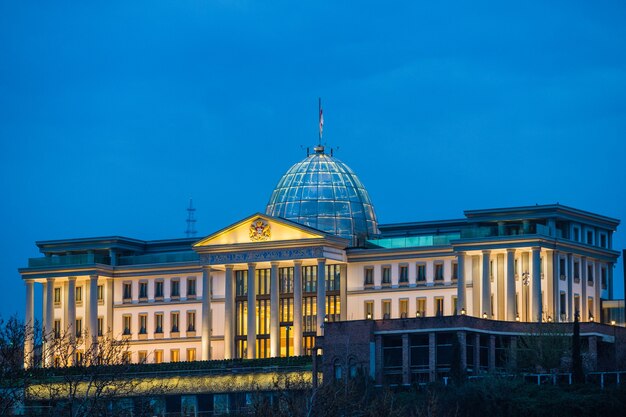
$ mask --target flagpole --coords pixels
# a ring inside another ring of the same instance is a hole
[[[321,146],[322,136],[322,130],[321,126],[322,114],[321,99],[322,98],[318,97],[318,123],[319,137],[318,146]]]

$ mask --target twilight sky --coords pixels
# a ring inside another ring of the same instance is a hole
[[[0,0],[0,266],[0,316],[24,313],[25,290],[17,270],[38,254],[35,240],[117,235],[148,239],[184,237],[187,200],[192,196],[197,210],[199,238],[264,208],[279,177],[317,141],[317,97],[324,99],[325,143],[338,149],[336,155],[354,169],[368,189],[381,223],[459,218],[466,209],[558,203],[626,220],[626,6],[623,1],[501,2],[421,2],[269,1],[113,1],[104,2]],[[626,227],[623,223],[614,237],[615,249],[626,248]],[[623,297],[622,259],[615,270],[617,295]]]

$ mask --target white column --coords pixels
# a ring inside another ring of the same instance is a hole
[[[531,311],[533,312],[530,319],[531,321],[540,322],[542,321],[543,313],[541,285],[541,251],[540,247],[532,247],[532,277],[531,290],[532,294],[531,303],[532,304]]]
[[[491,292],[490,269],[490,251],[485,249],[482,253],[482,299],[481,303],[482,307],[482,314],[486,313],[488,318],[492,318],[491,303]]]
[[[45,286],[45,293],[46,295],[45,300],[44,329],[44,333],[48,338],[53,330],[54,312],[54,278],[47,278]]]
[[[515,249],[507,249],[506,262],[506,319],[509,321],[514,321],[516,313],[515,308],[516,295],[515,274],[514,266],[515,264]]]
[[[224,335],[224,359],[230,359],[234,358],[234,328],[235,316],[234,318],[235,306],[235,293],[233,271],[233,265],[225,265],[225,312]]]
[[[249,263],[248,266],[247,288],[248,292],[247,321],[247,359],[253,359],[256,357],[256,290],[255,286],[256,280],[256,263]]]
[[[278,270],[278,262],[271,262],[270,279],[270,357],[276,357],[280,356],[280,333],[279,310],[279,293]]]
[[[293,324],[293,345],[294,349],[293,356],[300,356],[303,354],[302,347],[302,322],[303,318],[302,313],[302,277],[301,273],[302,269],[302,261],[294,261],[294,283],[293,287],[294,297]]]
[[[202,267],[203,276],[202,281],[202,325],[201,342],[202,360],[207,360],[211,359],[211,328],[212,324],[211,309],[211,267],[206,265]]]
[[[317,261],[318,266],[317,277],[317,335],[322,337],[324,333],[323,331],[324,321],[326,314],[326,292],[325,283],[326,279],[325,274],[325,265],[326,260],[322,258]]]
[[[347,315],[348,308],[347,297],[347,264],[342,264],[340,267],[340,321],[346,321],[348,316]]]
[[[587,271],[587,257],[581,257],[581,261],[580,266],[581,270],[580,274],[581,280],[581,313],[580,320],[581,322],[585,321],[589,321],[590,313],[587,307],[587,278],[588,280]]]
[[[457,255],[457,308],[459,310],[455,313],[460,315],[463,310],[467,314],[466,301],[466,292],[465,269],[465,253],[460,251]]]
[[[567,280],[567,291],[568,291],[566,299],[567,299],[567,320],[573,322],[575,314],[579,312],[574,311],[573,302],[573,257],[571,253],[567,253],[567,274],[566,278]]]
[[[73,343],[75,339],[76,335],[76,329],[75,325],[76,321],[76,277],[68,277],[68,279],[65,306],[66,304],[66,320],[65,327],[69,333],[69,337],[71,342]]]
[[[97,343],[98,329],[98,301],[97,297],[98,287],[98,275],[90,275],[89,280],[89,302],[87,307],[88,309],[88,321],[89,325],[88,334],[88,341],[93,343]]]
[[[26,332],[25,336],[24,355],[24,367],[28,368],[32,366],[33,351],[34,345],[34,281],[30,280],[25,280],[26,288],[26,300],[25,323],[25,328]]]
[[[114,293],[114,283],[112,278],[107,278],[105,285],[104,301],[106,304],[106,322],[104,331],[112,335],[113,329],[113,311],[114,299],[113,301]]]

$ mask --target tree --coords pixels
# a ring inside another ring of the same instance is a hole
[[[579,319],[579,314],[577,310],[575,317],[573,328],[572,343],[572,375],[574,383],[584,383],[585,381],[583,369],[583,364],[581,350],[580,324]]]
[[[7,415],[11,413],[13,409],[22,404],[24,400],[24,392],[29,374],[23,370],[24,360],[25,354],[24,350],[25,342],[28,337],[35,337],[32,333],[33,326],[25,326],[15,315],[6,320],[0,318],[0,415]],[[32,357],[34,352],[27,352]]]

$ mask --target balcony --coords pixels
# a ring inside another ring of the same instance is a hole
[[[28,267],[30,268],[47,267],[75,265],[82,265],[101,264],[110,265],[110,260],[109,256],[81,254],[79,255],[71,255],[57,256],[34,258],[30,258],[28,262]]]
[[[167,263],[184,262],[192,262],[200,260],[196,252],[189,251],[191,252],[180,252],[156,254],[144,255],[130,256],[118,257],[118,265],[123,266],[149,264]]]

